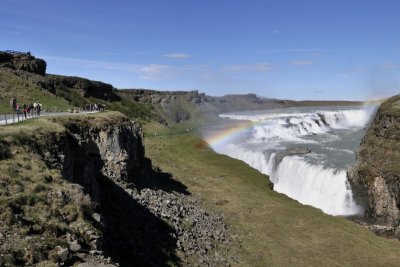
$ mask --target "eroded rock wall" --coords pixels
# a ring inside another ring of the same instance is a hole
[[[399,224],[400,226],[400,94],[389,99],[383,103],[377,112],[374,119],[366,133],[361,143],[357,156],[356,164],[348,171],[349,180],[353,188],[357,191],[363,191],[366,197],[367,207],[364,219],[373,224],[381,225],[392,229],[396,236],[400,237]]]
[[[53,136],[46,144],[54,144],[43,148],[43,157],[50,167],[60,169],[64,178],[73,183],[82,185],[90,196],[96,217],[96,224],[103,236],[96,241],[98,245],[97,249],[123,266],[143,265],[148,266],[164,266],[168,261],[191,266],[195,261],[214,266],[228,264],[230,255],[222,256],[222,248],[231,245],[231,240],[228,228],[220,215],[203,209],[201,200],[190,195],[185,186],[174,180],[168,174],[152,170],[151,161],[145,158],[141,128],[124,116],[118,115],[110,120],[100,119],[96,121],[85,119],[65,119],[53,118],[57,123],[61,123],[66,129],[65,134]],[[210,250],[219,251],[214,255],[208,255]]]
[[[15,52],[11,53],[5,52],[0,52],[0,66],[18,70],[21,70],[33,73],[42,75],[44,76],[46,72],[46,63],[44,60],[36,58],[29,53],[25,53]]]

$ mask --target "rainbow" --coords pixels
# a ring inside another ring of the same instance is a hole
[[[220,145],[236,138],[245,133],[254,126],[255,123],[251,121],[238,121],[233,124],[233,126],[231,126],[226,129],[222,129],[215,132],[207,136],[206,136],[204,140],[212,147]]]

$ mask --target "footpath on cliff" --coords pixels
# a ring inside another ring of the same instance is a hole
[[[0,125],[5,125],[17,123],[33,119],[37,119],[41,117],[58,116],[67,116],[72,115],[70,116],[79,115],[92,114],[99,113],[96,111],[80,111],[79,113],[63,112],[41,112],[40,116],[32,117],[34,116],[27,115],[27,116],[26,120],[22,112],[19,116],[19,119],[17,115],[8,114],[1,116],[0,114]]]

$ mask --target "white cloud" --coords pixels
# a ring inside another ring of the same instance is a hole
[[[290,64],[293,65],[311,65],[315,63],[313,61],[305,60],[301,60],[299,61],[291,61]]]
[[[163,57],[174,59],[182,59],[191,58],[192,56],[193,55],[182,53],[170,53],[168,54],[164,54]]]
[[[175,68],[171,66],[162,64],[150,64],[144,66],[140,68],[141,76],[139,76],[140,79],[149,80],[156,80],[167,79],[177,74],[178,70]]]
[[[156,64],[152,64],[144,66],[139,70],[145,73],[154,74],[156,74],[163,70],[167,69],[168,67],[168,65]]]
[[[243,72],[265,72],[273,70],[275,67],[275,65],[268,63],[257,63],[259,64],[247,65],[239,65],[241,64],[235,65],[228,65],[223,67],[222,70],[224,71]]]
[[[42,58],[49,62],[54,61],[79,65],[80,67],[97,69],[114,70],[118,70],[132,72],[138,74],[138,78],[148,80],[157,80],[168,79],[180,73],[181,71],[180,69],[171,65],[159,64],[147,64],[149,65],[132,64],[113,62],[105,61],[101,61],[82,59],[61,57],[49,56],[42,55],[37,57]]]

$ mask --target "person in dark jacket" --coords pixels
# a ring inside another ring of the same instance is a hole
[[[25,120],[27,119],[27,105],[25,104],[23,104],[23,112]]]
[[[42,110],[42,105],[39,103],[37,103],[36,110],[37,116],[40,116],[41,108]]]

